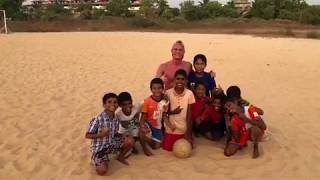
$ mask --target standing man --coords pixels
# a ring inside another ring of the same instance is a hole
[[[185,51],[184,45],[182,41],[178,40],[173,45],[171,50],[172,56],[172,60],[171,60],[160,65],[157,71],[156,76],[156,77],[161,78],[164,82],[165,86],[165,90],[167,90],[174,87],[173,86],[174,76],[177,70],[181,69],[185,70],[188,74],[191,72],[192,68],[192,64],[189,62],[183,60],[184,55]]]

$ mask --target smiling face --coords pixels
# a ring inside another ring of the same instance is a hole
[[[111,112],[115,112],[118,107],[118,103],[117,98],[113,97],[112,97],[108,99],[107,99],[103,105],[106,111]]]
[[[185,50],[183,44],[179,43],[175,43],[172,48],[171,51],[173,60],[178,60],[182,61],[182,60],[184,56]]]
[[[222,107],[221,99],[215,99],[214,98],[213,103],[214,110],[218,112],[221,111]]]
[[[158,98],[162,97],[164,88],[162,84],[155,83],[151,85],[151,89],[152,95],[153,97]]]
[[[195,90],[195,94],[197,98],[200,98],[205,96],[206,90],[205,86],[202,84],[200,84],[196,86]]]
[[[184,89],[184,88],[186,84],[186,77],[182,75],[178,74],[177,76],[176,74],[175,80],[174,78],[175,88]]]

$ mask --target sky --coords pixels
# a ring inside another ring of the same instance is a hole
[[[171,7],[179,7],[179,4],[184,0],[168,0],[169,3]],[[309,4],[320,4],[320,0],[307,0],[305,1]],[[225,3],[230,0],[216,0],[222,3]],[[199,0],[194,0],[195,2]]]

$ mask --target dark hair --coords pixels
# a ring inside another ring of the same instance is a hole
[[[151,89],[153,84],[159,84],[163,87],[161,88],[164,88],[164,84],[162,80],[163,79],[157,78],[155,78],[151,80],[150,85],[150,89]]]
[[[227,92],[227,97],[232,98],[241,98],[241,91],[239,87],[237,86],[231,86],[227,89],[226,94]]]
[[[185,77],[186,79],[187,77],[187,72],[185,71],[186,70],[180,69],[175,72],[175,76],[173,77],[178,77],[176,76],[181,75]]]
[[[206,66],[207,64],[207,59],[205,55],[201,54],[197,54],[194,58],[193,63],[194,65],[195,63],[198,59],[202,60],[205,64]]]
[[[204,82],[200,80],[201,81],[197,81],[195,84],[194,88],[196,88],[201,85],[205,87],[206,89],[206,86]]]
[[[104,95],[102,99],[103,104],[105,104],[108,99],[112,98],[116,98],[117,100],[117,95],[113,93],[108,93]]]
[[[226,101],[226,97],[227,98],[225,94],[223,92],[221,93],[215,94],[213,95],[213,99],[219,99],[223,105]]]
[[[230,97],[226,96],[224,104],[225,103],[229,102],[236,103],[237,98],[234,97]]]
[[[132,97],[131,97],[130,93],[126,92],[121,92],[118,96],[118,103],[121,105],[123,102],[128,101],[132,101]]]

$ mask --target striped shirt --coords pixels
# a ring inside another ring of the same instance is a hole
[[[87,132],[91,134],[95,134],[100,133],[102,128],[105,127],[110,129],[110,135],[103,138],[101,138],[93,139],[91,149],[93,154],[94,154],[100,151],[104,148],[106,148],[110,146],[111,145],[116,145],[115,139],[115,135],[116,135],[119,129],[119,120],[117,116],[113,116],[115,117],[112,119],[110,119],[106,112],[103,112],[91,120],[89,127]]]

